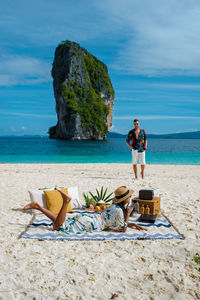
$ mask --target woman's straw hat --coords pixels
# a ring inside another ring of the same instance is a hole
[[[129,189],[125,186],[121,186],[117,188],[114,193],[115,195],[115,197],[113,199],[113,203],[117,204],[118,203],[122,202],[123,201],[133,194],[134,191],[131,189]]]

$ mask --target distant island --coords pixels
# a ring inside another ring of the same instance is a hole
[[[162,134],[147,134],[148,139],[149,138],[156,139],[200,139],[200,131],[197,131],[193,132],[186,132],[180,133]],[[109,138],[126,138],[127,135],[117,133],[113,132],[109,132],[107,136]]]
[[[166,134],[147,134],[147,138],[158,139],[200,139],[200,131],[197,131],[193,132],[176,133]],[[13,135],[8,135],[4,136],[0,136],[0,138],[48,138],[48,135],[25,135],[21,136]],[[110,132],[107,134],[107,138],[122,138],[126,139],[127,135],[114,132]]]
[[[112,126],[114,91],[108,72],[107,66],[78,44],[68,40],[63,42],[56,48],[52,71],[54,94],[56,102],[57,124],[49,129],[49,138],[54,139],[83,140],[100,140],[104,139]]]

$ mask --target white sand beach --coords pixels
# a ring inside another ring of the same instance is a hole
[[[134,180],[131,164],[0,164],[0,170],[0,254],[0,299],[103,299],[120,299],[161,300],[176,299],[185,300],[200,299],[200,275],[197,270],[200,266],[192,260],[194,255],[200,252],[200,165],[179,166],[171,165],[147,165],[145,171],[145,179]],[[88,242],[68,241],[45,241],[22,239],[17,239],[32,219],[32,213],[22,213],[21,208],[30,201],[28,191],[44,187],[56,186],[78,186],[80,197],[83,201],[82,192],[94,191],[102,186],[107,187],[111,192],[121,185],[126,185],[135,191],[134,195],[137,196],[139,189],[153,189],[156,196],[161,196],[161,209],[181,234],[185,235],[185,240],[155,240],[119,241],[92,241]]]

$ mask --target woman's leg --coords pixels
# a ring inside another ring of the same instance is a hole
[[[63,203],[58,215],[47,209],[42,207],[36,202],[32,202],[25,206],[23,209],[25,212],[25,210],[34,209],[41,211],[43,213],[52,220],[54,224],[53,227],[54,230],[59,230],[65,220],[67,208],[70,201],[71,201],[71,197],[59,190],[57,191],[60,192],[60,193],[63,199]]]
[[[66,216],[67,207],[68,207],[70,200],[71,202],[71,197],[68,195],[64,193],[60,190],[58,190],[60,193],[63,199],[63,203],[60,211],[57,216],[56,220],[54,222],[53,229],[55,230],[59,230],[60,226],[61,227],[65,220]]]
[[[42,207],[36,202],[32,202],[28,204],[23,208],[24,212],[25,210],[34,209],[41,211],[44,214],[54,222],[56,221],[57,215],[51,211],[47,209]]]

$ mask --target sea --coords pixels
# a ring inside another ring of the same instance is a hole
[[[131,163],[131,151],[126,144],[125,138],[108,138],[102,141],[74,141],[50,139],[45,136],[41,136],[34,137],[29,136],[27,137],[0,137],[0,163]],[[146,153],[146,163],[151,164],[157,164],[194,165],[200,164],[200,139],[154,139],[148,138],[148,147]]]

